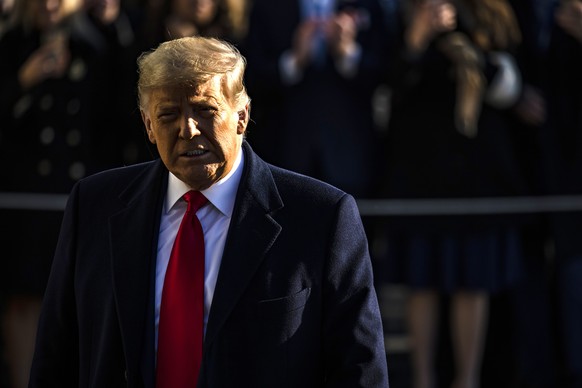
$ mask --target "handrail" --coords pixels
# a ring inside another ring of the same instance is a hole
[[[455,198],[423,199],[358,199],[357,203],[361,216],[418,216],[427,215],[431,216],[460,215],[511,214],[565,212],[582,211],[582,195],[556,195],[552,196],[527,196],[505,197]],[[69,196],[65,194],[37,193],[8,192],[0,192],[0,209],[19,210],[63,211]]]

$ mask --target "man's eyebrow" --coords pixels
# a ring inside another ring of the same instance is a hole
[[[170,101],[163,101],[155,105],[155,111],[158,111],[167,109],[171,109],[175,108],[178,104],[174,102]]]
[[[213,95],[194,95],[196,96],[192,96],[188,97],[188,102],[192,104],[204,104],[211,103],[216,105],[221,106],[220,99]]]

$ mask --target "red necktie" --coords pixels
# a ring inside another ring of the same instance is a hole
[[[173,247],[165,276],[159,317],[156,384],[156,388],[192,388],[196,387],[202,357],[204,317],[204,238],[201,225],[195,213],[207,200],[200,192],[191,191],[182,196],[188,203],[188,208],[181,222]]]

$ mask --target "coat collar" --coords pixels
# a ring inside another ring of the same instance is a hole
[[[134,180],[130,182],[119,196],[122,210],[111,216],[109,222],[114,293],[116,301],[123,346],[129,375],[133,377],[141,370],[144,382],[152,381],[154,365],[153,340],[153,305],[155,264],[162,203],[167,184],[167,171],[161,160],[149,164]],[[145,364],[140,368],[140,362]]]

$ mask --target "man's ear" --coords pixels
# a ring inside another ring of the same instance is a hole
[[[250,102],[248,102],[244,107],[244,108],[239,111],[238,112],[237,134],[244,134],[246,130],[249,121],[250,115]]]
[[[145,110],[140,110],[141,116],[149,139],[152,144],[156,144],[156,140],[154,135],[153,133],[151,120],[148,115],[143,111]]]

